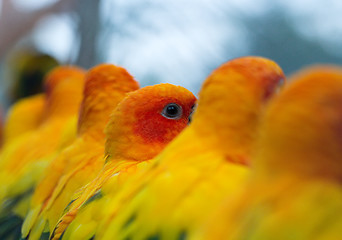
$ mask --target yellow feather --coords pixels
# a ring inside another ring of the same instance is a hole
[[[15,138],[21,135],[37,128],[40,124],[43,119],[43,113],[45,102],[45,94],[38,94],[31,97],[28,97],[20,100],[13,105],[8,112],[6,118],[4,132],[4,142],[9,142]]]
[[[241,192],[235,195],[234,199],[229,199],[221,204],[199,231],[190,239],[242,239],[246,240],[271,239],[284,240],[339,239],[342,233],[341,227],[342,193],[341,182],[342,172],[341,164],[342,154],[341,142],[342,104],[342,69],[331,66],[320,66],[303,70],[294,76],[290,85],[270,103],[260,128],[260,135],[254,157],[254,167],[248,181]]]

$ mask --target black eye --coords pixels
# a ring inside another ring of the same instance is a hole
[[[182,114],[182,107],[177,104],[173,103],[169,103],[171,104],[166,105],[163,110],[162,113],[163,116],[169,119],[177,119],[181,118]]]

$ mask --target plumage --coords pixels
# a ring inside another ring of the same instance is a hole
[[[5,122],[4,135],[4,142],[8,143],[9,142],[21,135],[36,129],[42,122],[44,106],[45,104],[45,94],[37,94],[32,96],[21,99],[12,105],[7,114]]]
[[[158,84],[160,85],[149,86],[131,93],[121,102],[114,111],[105,129],[107,138],[105,146],[105,164],[97,177],[77,193],[68,207],[67,206],[66,212],[57,225],[52,235],[51,239],[58,239],[64,231],[64,230],[77,214],[78,210],[85,204],[86,205],[94,196],[98,196],[97,192],[110,176],[123,172],[134,175],[134,169],[138,168],[139,163],[150,160],[157,154],[175,137],[187,126],[191,111],[196,99],[192,93],[181,87],[168,84]]]
[[[125,69],[109,64],[101,64],[89,70],[86,76],[84,89],[78,123],[78,137],[54,159],[47,168],[33,195],[30,207],[30,211],[25,220],[22,231],[25,238],[30,233],[29,239],[39,239],[44,228],[50,229],[54,227],[75,190],[87,183],[94,178],[103,165],[102,157],[104,150],[105,137],[104,132],[104,128],[112,111],[128,92],[138,89],[139,85]]]
[[[20,136],[13,140],[2,149],[0,157],[0,179],[1,183],[0,190],[1,216],[12,210],[19,216],[25,216],[27,208],[27,197],[31,192],[33,187],[40,178],[49,160],[57,153],[59,149],[70,143],[74,139],[76,130],[76,115],[79,109],[84,81],[84,71],[78,68],[69,66],[62,66],[55,69],[48,74],[45,83],[45,96],[46,96],[41,122],[36,130]]]
[[[103,239],[184,239],[203,221],[210,212],[212,207],[221,198],[223,193],[235,191],[246,176],[248,169],[250,151],[255,138],[256,130],[262,110],[266,102],[273,94],[284,77],[283,72],[277,64],[267,59],[255,57],[246,57],[227,62],[214,71],[203,84],[199,97],[199,101],[190,126],[166,147],[164,151],[155,158],[149,166],[142,167],[134,177],[128,178],[123,174],[112,177],[102,189],[103,198],[90,203],[75,220],[65,234],[66,239],[81,239],[81,228],[95,229],[84,239],[88,239],[96,233],[96,238]],[[125,183],[120,189],[116,189],[117,182]]]
[[[275,239],[284,240],[339,239],[342,233],[341,228],[342,193],[341,185],[342,169],[341,165],[342,153],[341,143],[342,117],[342,69],[331,66],[317,66],[300,71],[291,78],[292,82],[270,105],[267,110],[260,129],[260,135],[253,159],[253,170],[242,192],[235,196],[233,200],[226,200],[217,210],[193,239]]]

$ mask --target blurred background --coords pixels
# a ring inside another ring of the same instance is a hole
[[[327,63],[342,64],[342,1],[338,0],[222,0],[57,0],[0,0],[0,101],[4,110],[18,98],[41,91],[41,79],[46,72],[58,64],[74,64],[87,68],[102,62],[109,62],[125,67],[144,86],[164,82],[182,85],[195,93],[199,91],[202,82],[211,71],[229,59],[245,55],[258,55],[268,57],[278,62],[288,75],[306,65],[314,63]]]

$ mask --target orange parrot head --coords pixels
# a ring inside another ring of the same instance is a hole
[[[107,138],[106,145],[106,152],[111,158],[128,159],[141,161],[151,159],[157,154],[173,139],[188,125],[191,112],[196,100],[195,96],[189,91],[182,87],[169,84],[160,84],[152,86],[148,86],[128,94],[126,98],[115,109],[105,130]]]

